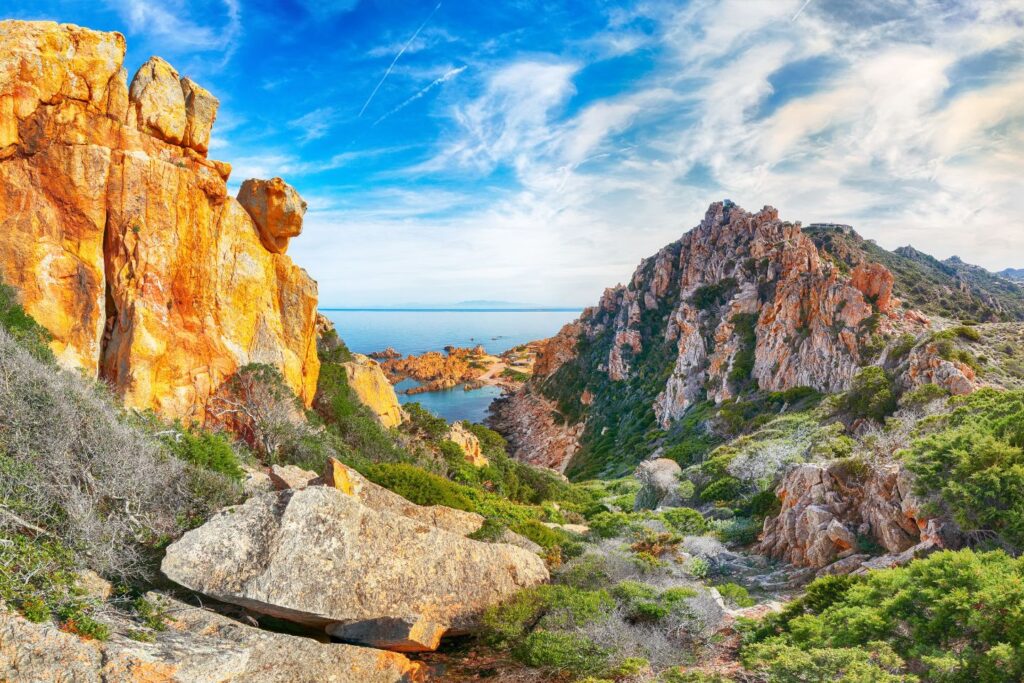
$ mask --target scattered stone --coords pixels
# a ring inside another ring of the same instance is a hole
[[[290,489],[300,490],[312,484],[318,480],[318,475],[312,472],[303,469],[294,465],[272,465],[269,471],[269,478],[274,490],[280,491]]]

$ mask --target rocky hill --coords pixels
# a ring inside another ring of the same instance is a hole
[[[761,410],[747,398],[777,396],[778,408],[791,402],[802,392],[835,393],[847,390],[861,367],[883,365],[905,389],[934,382],[955,393],[969,392],[976,384],[976,371],[949,349],[923,343],[938,327],[900,295],[928,299],[927,310],[953,317],[983,297],[985,316],[1011,317],[1024,312],[1024,289],[968,266],[930,266],[950,284],[948,300],[915,290],[925,278],[916,274],[928,257],[885,252],[847,228],[821,227],[803,230],[799,224],[782,220],[771,206],[751,214],[727,201],[712,204],[699,225],[640,264],[629,283],[606,290],[600,302],[544,345],[535,379],[523,390],[497,404],[492,424],[509,437],[518,457],[580,477],[625,472],[641,459],[683,441],[710,444],[719,437],[702,411],[741,408],[747,412]]]
[[[1004,274],[995,274],[954,257],[941,261],[910,246],[900,247],[891,253],[851,230],[837,230],[833,228],[811,226],[804,231],[815,243],[825,257],[831,260],[842,270],[851,270],[861,263],[872,262],[885,266],[894,276],[894,294],[911,307],[930,315],[981,322],[1024,321],[1024,286],[1008,281]]]
[[[318,365],[315,348],[316,283],[284,254],[289,238],[300,233],[305,204],[282,180],[245,182],[237,200],[226,193],[230,166],[206,157],[219,101],[157,56],[144,63],[129,83],[123,66],[126,46],[122,35],[45,22],[0,21],[0,223],[7,237],[0,248],[0,277],[16,288],[27,311],[52,333],[52,348],[62,366],[81,369],[112,384],[130,407],[153,409],[166,416],[204,420],[210,398],[238,368],[254,362],[278,367],[288,386],[309,405],[315,389]]]
[[[998,275],[1011,280],[1024,282],[1024,268],[1008,268],[999,272]]]

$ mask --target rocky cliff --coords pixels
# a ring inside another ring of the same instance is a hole
[[[544,464],[565,470],[567,457],[591,458],[596,450],[605,461],[597,468],[580,462],[586,475],[612,472],[612,458],[635,462],[653,452],[651,437],[659,432],[670,432],[698,403],[722,404],[752,391],[779,392],[804,386],[828,394],[847,389],[859,367],[883,360],[887,341],[903,333],[920,335],[931,325],[927,317],[905,307],[894,294],[895,277],[885,266],[864,259],[851,266],[839,263],[796,224],[782,220],[771,206],[752,214],[727,201],[712,203],[700,224],[640,264],[627,285],[606,289],[599,303],[541,347],[535,380],[515,398],[498,406],[494,424],[505,431],[521,456],[533,463],[554,429],[577,434],[578,443],[562,445]]]
[[[315,346],[316,283],[284,254],[288,239],[299,233],[305,205],[281,180],[246,183],[238,201],[227,194],[230,165],[206,158],[218,103],[214,96],[155,56],[145,63],[128,84],[124,63],[124,36],[47,22],[0,21],[0,223],[7,237],[0,247],[0,278],[18,289],[24,308],[53,334],[52,347],[60,363],[109,381],[131,407],[154,410],[166,416],[203,420],[208,399],[241,365],[257,362],[277,366],[289,386],[308,404],[312,401],[319,366]]]

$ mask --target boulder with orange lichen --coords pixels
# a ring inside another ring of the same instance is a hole
[[[256,362],[277,366],[289,387],[309,406],[314,394],[319,365],[315,347],[316,285],[300,267],[262,243],[252,217],[227,192],[228,165],[205,158],[218,103],[213,96],[158,57],[147,61],[128,85],[123,65],[126,46],[123,36],[48,22],[0,21],[0,225],[9,237],[0,248],[0,278],[17,289],[25,309],[53,334],[52,347],[60,363],[109,381],[132,408],[153,409],[166,417],[205,420],[208,399],[239,367]]]

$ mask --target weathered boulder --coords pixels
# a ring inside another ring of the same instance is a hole
[[[875,306],[882,312],[888,312],[893,305],[892,293],[895,282],[895,277],[889,270],[880,264],[864,262],[858,265],[851,274],[851,285],[857,289],[874,302]]]
[[[664,505],[670,506],[679,503],[678,490],[682,469],[676,461],[666,458],[659,458],[642,462],[636,469],[634,476],[641,484],[641,488],[636,495],[634,505],[634,510],[652,510]]]
[[[482,467],[487,465],[489,461],[483,454],[479,439],[460,422],[457,422],[451,425],[445,437],[460,446],[465,454],[466,460],[476,467]]]
[[[268,472],[270,481],[274,489],[279,491],[290,489],[302,489],[319,480],[317,474],[293,465],[272,465]]]
[[[286,252],[289,240],[301,234],[303,217],[308,206],[295,189],[278,177],[267,180],[250,179],[243,182],[237,196],[239,202],[251,216],[257,227],[261,241],[269,252],[282,254]]]
[[[899,378],[905,389],[912,389],[927,384],[934,384],[945,389],[953,395],[964,395],[972,393],[979,386],[974,369],[958,359],[943,359],[937,344],[930,342],[916,347],[910,352],[906,369]]]
[[[159,57],[152,56],[138,71],[132,81],[129,91],[131,106],[129,117],[129,125],[134,124],[142,131],[174,145],[181,144],[184,138],[187,121],[186,114],[185,97],[178,72],[169,64]]]
[[[435,650],[443,635],[470,632],[482,610],[522,588],[547,580],[548,574],[543,562],[533,553],[507,545],[477,542],[401,515],[376,510],[330,486],[312,486],[303,490],[261,495],[222,512],[169,547],[161,568],[175,582],[220,600],[313,627],[321,627],[341,640],[401,651]]]
[[[138,683],[142,681],[177,683],[411,683],[424,679],[423,667],[399,654],[260,630],[244,625],[216,613],[151,593],[146,598],[161,604],[169,620],[167,630],[151,633],[152,641],[139,641],[128,635],[139,631],[138,625],[111,612],[101,617],[113,633],[108,641],[84,640],[49,623],[32,623],[0,606],[0,680],[90,683]]]
[[[181,79],[181,86],[185,103],[186,124],[183,139],[183,145],[190,148],[203,155],[209,151],[210,136],[219,106],[219,100],[188,77]]]
[[[353,354],[352,359],[342,364],[345,370],[349,386],[360,401],[370,409],[382,426],[389,428],[399,426],[404,421],[405,416],[393,387],[377,362],[362,354]]]
[[[216,110],[214,99],[157,58],[145,63],[128,90],[124,68],[124,36],[49,22],[1,21],[0,26],[0,227],[7,238],[0,245],[0,277],[18,290],[20,302],[53,335],[52,348],[62,366],[80,369],[111,384],[131,408],[152,409],[167,417],[204,421],[209,397],[240,367],[257,361],[277,366],[289,387],[309,405],[313,398],[319,366],[315,346],[316,284],[286,257],[266,250],[252,219],[226,191],[227,164],[207,160],[201,152]]]

